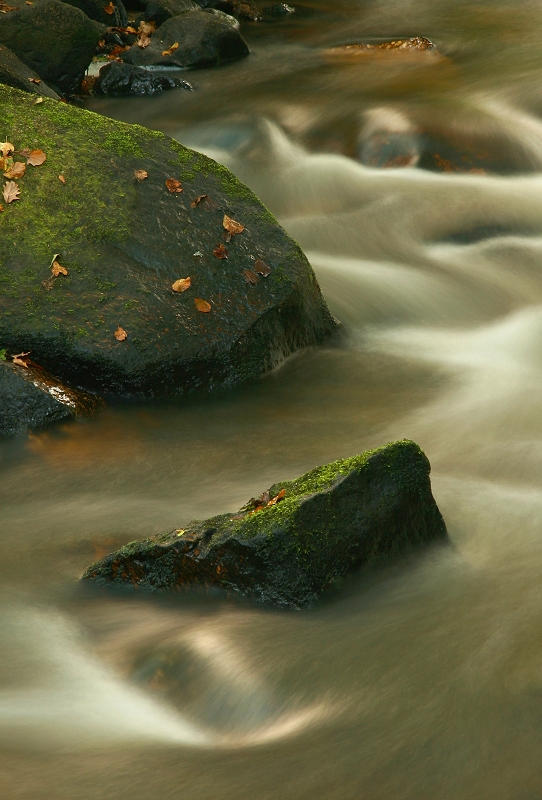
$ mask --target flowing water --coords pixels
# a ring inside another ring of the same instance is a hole
[[[156,99],[92,100],[89,106],[100,113],[158,128],[220,160],[252,187],[307,252],[329,305],[347,329],[344,342],[298,354],[270,375],[230,393],[170,405],[110,406],[93,419],[66,424],[0,445],[1,542],[0,796],[6,800],[249,800],[538,800],[542,795],[542,177],[542,6],[533,0],[310,0],[289,19],[242,26],[254,54],[243,62],[189,74],[196,92],[174,91]],[[369,577],[358,575],[326,601],[307,611],[292,614],[211,598],[167,600],[77,592],[77,579],[89,562],[127,541],[239,506],[274,481],[403,436],[417,440],[431,459],[434,493],[448,525],[452,546],[430,551]],[[337,45],[415,35],[429,37],[439,52],[342,56],[325,51]]]

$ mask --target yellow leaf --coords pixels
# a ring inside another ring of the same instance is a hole
[[[60,275],[68,275],[68,270],[59,263],[56,259],[61,255],[57,253],[54,255],[50,265],[51,269],[52,275],[56,277]]]
[[[206,301],[200,298],[195,298],[194,303],[197,310],[203,313],[209,313],[211,310],[211,305]]]
[[[162,56],[167,56],[172,54],[179,47],[179,43],[175,41],[175,43],[171,45],[171,47],[163,51],[162,52]]]
[[[2,153],[4,157],[10,155],[15,149],[14,145],[12,143],[5,141],[7,142],[0,142],[0,150]]]

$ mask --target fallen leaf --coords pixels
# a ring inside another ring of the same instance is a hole
[[[267,507],[273,506],[277,504],[279,501],[283,499],[286,494],[286,490],[284,487],[275,497],[268,502]]]
[[[40,96],[34,101],[33,105],[35,105],[40,104],[44,102],[44,98]]]
[[[52,289],[57,279],[56,277],[52,276],[42,282],[42,286],[48,291]]]
[[[179,48],[179,44],[180,43],[176,42],[175,43],[171,45],[171,47],[163,51],[162,52],[162,56],[166,56],[170,55]]]
[[[211,310],[211,305],[206,301],[200,298],[195,298],[194,303],[197,310],[203,313],[209,313]]]
[[[24,176],[26,169],[26,165],[21,162],[14,162],[10,169],[4,173],[4,177],[12,179],[15,178],[20,178]]]
[[[38,85],[41,84],[42,80],[37,78],[31,77],[29,79],[30,83],[31,82]]]
[[[188,278],[179,279],[175,281],[172,285],[172,290],[176,292],[181,293],[187,290],[191,285],[191,277],[186,277]]]
[[[31,351],[24,353],[20,353],[12,357],[12,362],[17,365],[28,368],[28,364],[26,358]]]
[[[20,190],[17,184],[13,181],[7,181],[4,186],[3,191],[3,196],[5,201],[9,204],[16,200],[19,200]]]
[[[139,48],[143,49],[150,45],[151,41],[150,37],[146,34],[145,33],[141,33],[138,38],[136,42],[136,43]]]
[[[217,258],[222,259],[228,259],[228,251],[224,244],[220,243],[215,246],[213,251],[213,255]]]
[[[107,6],[103,7],[103,10],[109,15],[110,15],[114,14],[115,10],[115,6],[112,1]]]
[[[52,275],[56,277],[60,275],[68,275],[68,270],[59,263],[56,259],[61,255],[58,253],[53,256],[50,267]]]
[[[196,208],[200,203],[208,198],[207,194],[202,194],[194,199],[191,203],[191,208]]]
[[[135,177],[138,181],[142,181],[148,178],[148,174],[145,170],[139,169],[134,171],[134,175]]]
[[[179,193],[183,191],[183,188],[179,180],[172,178],[168,178],[165,183],[167,188],[170,193]]]
[[[0,142],[0,150],[2,153],[4,157],[10,155],[15,149],[14,145],[12,143],[5,141],[7,142]]]
[[[3,212],[4,211],[4,207],[1,205],[0,206],[0,212]]]
[[[118,60],[118,56],[122,53],[129,49],[129,46],[117,45],[113,47],[113,48],[107,56],[108,60]]]
[[[271,272],[271,268],[266,263],[259,259],[256,259],[254,266],[254,272],[258,273],[264,277],[267,277]]]
[[[150,36],[156,28],[156,23],[154,22],[141,21],[138,28],[138,34],[145,34]]]
[[[249,269],[245,269],[244,268],[243,273],[247,282],[254,285],[254,284],[258,283],[260,279],[258,275],[256,273]]]
[[[225,214],[223,220],[223,226],[225,230],[232,235],[241,233],[245,230],[244,225],[236,221]]]
[[[66,180],[64,176],[62,174],[58,176],[59,181],[64,185],[66,185]]]
[[[115,338],[119,341],[123,341],[126,340],[128,335],[126,331],[120,326],[118,326],[118,327],[114,333]]]
[[[130,26],[129,26],[124,29],[126,33],[132,34],[136,34],[137,32],[137,31],[134,27]]]
[[[43,164],[46,159],[46,155],[43,151],[39,149],[35,149],[30,152],[27,157],[28,164],[35,166],[39,166]]]

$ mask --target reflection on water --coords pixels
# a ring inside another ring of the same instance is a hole
[[[53,800],[220,798],[416,800],[535,800],[541,790],[542,700],[541,659],[542,475],[542,187],[541,8],[535,1],[497,2],[314,0],[283,21],[244,27],[254,55],[236,65],[193,73],[196,93],[170,92],[155,100],[92,100],[91,107],[104,113],[160,128],[225,163],[256,191],[308,253],[330,306],[347,327],[345,342],[296,355],[269,376],[229,393],[162,406],[109,407],[92,420],[79,420],[0,445],[2,654],[0,675],[0,797]],[[401,436],[417,439],[432,460],[434,492],[449,528],[453,546],[348,582],[328,602],[304,613],[282,613],[200,597],[170,601],[75,592],[76,580],[89,562],[125,542],[238,506],[277,479],[288,478],[316,465]],[[369,38],[418,35],[434,40],[438,53],[399,58],[328,59],[326,48]]]

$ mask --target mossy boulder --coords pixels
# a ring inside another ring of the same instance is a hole
[[[297,349],[320,342],[338,327],[323,300],[313,272],[300,249],[253,194],[225,168],[155,131],[128,125],[48,99],[36,106],[32,96],[0,85],[0,128],[18,150],[40,148],[48,157],[40,167],[29,166],[20,182],[21,199],[3,207],[0,243],[0,344],[10,352],[31,351],[31,359],[68,383],[104,394],[153,397],[233,385],[264,373]],[[225,214],[245,225],[244,231],[225,244],[223,222]],[[254,271],[258,259],[271,267],[269,276],[255,275],[256,284],[248,282],[244,270]],[[68,274],[51,279],[50,263],[55,253]],[[171,289],[176,279],[191,277],[191,289],[179,294]],[[172,178],[182,183],[183,192],[170,192],[165,183]],[[203,314],[196,306],[196,297],[208,303],[212,311]],[[228,249],[228,259],[213,255],[219,243]],[[128,336],[120,342],[114,334],[120,326]],[[136,180],[135,170],[147,171],[147,179]]]
[[[251,500],[241,511],[191,523],[184,528],[141,541],[136,541],[97,562],[86,571],[82,578],[99,582],[158,590],[175,590],[192,585],[215,586],[284,607],[300,608],[313,602],[321,592],[347,573],[381,559],[397,555],[446,537],[445,525],[431,492],[429,460],[415,443],[404,440],[317,468],[295,480],[276,483],[258,500]]]

